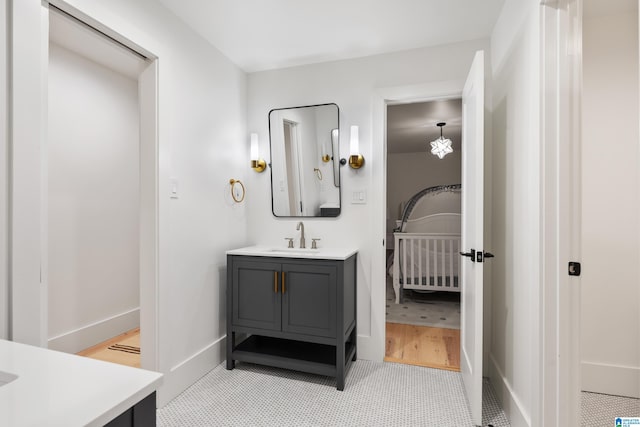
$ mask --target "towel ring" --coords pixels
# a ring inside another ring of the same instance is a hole
[[[243,184],[240,180],[230,179],[229,183],[230,183],[231,187],[230,191],[233,199],[236,203],[240,203],[244,200],[245,196],[245,188]],[[239,184],[241,188],[241,197],[238,198],[235,193],[234,190],[236,184]]]
[[[322,173],[320,169],[318,168],[314,168],[314,172],[315,172],[318,179],[321,180],[323,179]]]

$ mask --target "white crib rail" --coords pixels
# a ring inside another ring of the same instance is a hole
[[[460,292],[460,268],[459,255],[461,238],[459,234],[421,233],[411,233],[395,232],[394,239],[393,285],[397,304],[402,294],[402,289],[415,289]]]

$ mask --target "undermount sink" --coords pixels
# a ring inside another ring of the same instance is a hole
[[[0,372],[0,387],[5,385],[17,379],[18,377],[17,375],[1,371]]]

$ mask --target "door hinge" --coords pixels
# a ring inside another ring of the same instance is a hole
[[[571,276],[580,276],[581,274],[581,263],[579,262],[569,262],[568,265],[568,274]]]

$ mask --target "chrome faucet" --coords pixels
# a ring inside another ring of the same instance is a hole
[[[303,222],[299,222],[297,225],[296,230],[300,230],[301,231],[300,240],[300,248],[305,248],[304,226]]]

